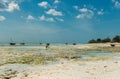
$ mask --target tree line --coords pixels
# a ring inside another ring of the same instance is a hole
[[[111,38],[107,37],[103,39],[100,38],[94,39],[89,40],[88,43],[102,43],[115,42],[120,43],[120,36],[118,35],[114,36],[116,37]]]

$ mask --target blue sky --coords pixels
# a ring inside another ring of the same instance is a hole
[[[11,37],[14,42],[23,42],[23,40],[26,42],[61,42],[66,42],[70,43],[74,42],[85,43],[89,40],[93,38],[98,38],[98,37],[102,38],[109,37],[107,36],[112,37],[120,34],[119,28],[120,30],[120,0],[0,0],[0,42],[10,42]]]

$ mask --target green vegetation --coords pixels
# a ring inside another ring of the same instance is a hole
[[[96,43],[96,40],[93,39],[88,42],[89,43]]]
[[[118,36],[116,36],[111,40],[114,42],[120,42],[120,36],[116,35]]]
[[[47,60],[48,61],[55,61],[55,57],[51,56],[39,56],[35,55],[33,56],[30,55],[26,56],[22,56],[18,58],[15,57],[15,58],[7,60],[6,61],[5,63],[10,64],[18,63],[19,64],[45,64]]]
[[[114,42],[118,42],[119,44],[120,40],[120,36],[118,35],[116,36],[111,39],[108,37],[103,39],[99,38],[95,39],[97,40],[93,39],[87,42],[90,43],[103,43]]]
[[[78,45],[71,47],[69,47],[69,45],[65,47],[61,46],[63,47],[52,47],[48,48],[48,50],[36,48],[24,49],[21,50],[21,47],[20,49],[12,48],[1,48],[0,51],[1,51],[0,54],[0,65],[9,64],[29,64],[36,65],[41,64],[39,65],[50,63],[55,63],[62,59],[72,60],[76,60],[76,59],[81,61],[82,59],[80,57],[81,55],[85,55],[89,53],[90,52],[94,51],[109,52],[116,53],[120,53],[120,44],[118,44],[114,47],[112,47],[108,44],[107,46],[103,44],[102,45],[100,44],[91,44],[89,45],[88,43],[89,48],[84,48],[80,49],[76,47]],[[106,56],[108,57],[104,56],[106,57],[92,57],[89,59],[84,59],[87,60],[97,60],[102,59],[102,60],[110,58],[111,57]],[[100,39],[97,40],[100,41]]]

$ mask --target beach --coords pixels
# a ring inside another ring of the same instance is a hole
[[[120,0],[0,0],[0,79],[120,79]]]
[[[83,59],[77,58],[76,55],[82,55],[77,53],[77,54],[68,56],[65,54],[65,58],[63,55],[58,57],[57,60],[58,61],[53,61],[48,63],[48,59],[46,64],[37,63],[37,64],[33,62],[32,63],[28,63],[18,62],[20,63],[12,62],[12,63],[10,62],[2,64],[1,63],[0,70],[0,79],[119,79],[120,77],[119,72],[120,74],[120,58],[119,47],[119,43],[118,45],[117,43],[115,48],[111,48],[109,44],[93,44],[87,45],[82,44],[73,46],[72,45],[63,47],[63,44],[62,47],[57,45],[58,46],[54,45],[52,46],[47,50],[46,50],[43,48],[42,52],[49,51],[51,51],[51,54],[47,54],[48,56],[53,55],[57,56],[57,55],[53,53],[53,51],[56,52],[56,50],[60,52],[63,50],[69,49],[69,51],[67,50],[68,52],[72,51],[76,52],[72,49],[76,49],[75,48],[82,50],[82,52],[85,51],[92,51],[96,49],[97,51],[99,50],[95,47],[102,48],[102,49],[98,51],[112,52],[113,55],[109,54],[111,55],[105,53],[103,57],[103,55],[99,56],[93,56]],[[34,47],[35,50],[31,50],[29,48],[29,54],[34,55],[30,53],[32,51],[32,52],[36,50],[38,51],[39,48]],[[3,48],[0,49],[0,50],[4,52],[8,53],[7,51],[13,51],[12,49],[3,50]],[[19,50],[17,49],[18,52],[24,52],[27,50]],[[17,57],[17,54],[20,55],[22,55],[14,52],[12,55],[14,55]],[[11,54],[12,53],[8,52],[10,53],[6,55],[11,55]],[[3,52],[1,55],[5,56],[4,55]],[[112,51],[109,49],[110,47],[112,50]],[[25,55],[28,55],[27,53],[23,55]],[[79,52],[78,50],[76,51]],[[14,48],[13,46],[12,48]],[[104,48],[105,46],[105,50]],[[13,50],[15,51],[17,50]],[[65,53],[67,52],[63,52]]]

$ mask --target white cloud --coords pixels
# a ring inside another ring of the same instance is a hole
[[[80,8],[76,5],[72,7],[75,8],[77,10]]]
[[[56,4],[60,2],[60,0],[55,0],[54,3]]]
[[[54,22],[55,21],[54,18],[47,18],[47,17],[43,15],[39,17],[39,20],[42,21]]]
[[[48,6],[48,2],[44,1],[40,3],[38,3],[38,6],[45,8],[49,7]]]
[[[97,15],[103,15],[105,13],[101,11],[96,12],[99,14]]]
[[[87,12],[89,10],[87,8],[83,8],[78,10],[81,12]]]
[[[84,18],[88,19],[92,19],[95,13],[94,7],[90,6],[92,7],[87,8],[86,4],[85,6],[84,4],[83,8],[79,8],[76,4],[75,6],[72,7],[80,13],[75,17],[78,19],[86,19]]]
[[[3,2],[10,2],[14,0],[12,0],[0,0]]]
[[[0,0],[0,1],[5,3],[9,3],[13,1],[17,3],[20,3],[24,1],[25,0]]]
[[[99,15],[103,15],[104,13],[102,8],[101,10],[96,13]]]
[[[116,1],[115,3],[115,7],[118,8],[120,8],[120,2]]]
[[[82,19],[86,16],[84,14],[80,14],[75,17],[78,19]]]
[[[45,13],[47,14],[55,16],[63,16],[62,12],[58,11],[57,11],[54,9],[50,9]]]
[[[84,4],[83,8],[79,8],[78,6],[73,6],[75,10],[76,10],[80,13],[75,17],[78,19],[92,19],[96,13],[98,15],[103,15],[104,14],[104,10],[103,9],[99,10],[98,10],[92,6],[88,7],[85,5]]]
[[[5,17],[0,15],[0,22],[6,20],[6,18]]]
[[[8,9],[7,7],[6,11],[11,12],[15,10],[20,10],[19,5],[16,3],[12,1],[12,2],[8,4]]]
[[[57,21],[63,22],[65,20],[61,18],[56,18]]]
[[[63,19],[59,18],[56,20],[63,22],[65,20]]]
[[[116,0],[112,0],[112,2],[116,2]]]
[[[119,8],[120,8],[120,2],[117,0],[112,0],[113,4],[114,2],[114,7]]]
[[[38,18],[42,21],[45,21],[46,19],[47,18],[43,15]]]
[[[86,8],[81,8],[80,10],[79,8],[80,14],[79,14],[75,17],[78,19],[82,19],[87,18],[88,19],[92,19],[94,15],[94,11],[91,10]]]
[[[50,22],[54,22],[54,19],[52,18],[47,18],[46,21]]]
[[[35,19],[32,15],[28,15],[27,19],[30,20],[35,20]]]
[[[9,1],[7,0],[3,0],[0,4],[1,8],[0,6],[0,11],[2,11],[13,12],[15,10],[20,10],[20,8],[18,4],[19,3],[17,3],[14,1],[13,0]]]

